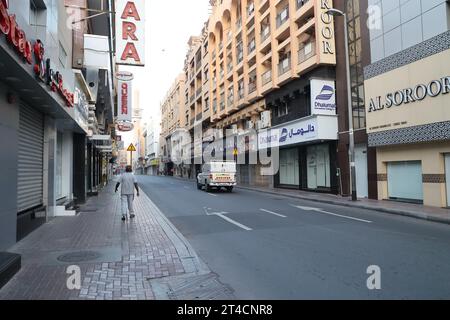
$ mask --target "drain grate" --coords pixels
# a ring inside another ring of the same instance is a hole
[[[61,262],[74,263],[83,262],[87,262],[99,259],[101,256],[101,254],[97,252],[91,251],[82,251],[78,252],[74,252],[62,255],[57,258],[57,260]]]

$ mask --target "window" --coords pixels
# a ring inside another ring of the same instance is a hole
[[[289,113],[288,104],[286,101],[282,101],[280,105],[277,106],[277,116],[280,117],[287,115]]]

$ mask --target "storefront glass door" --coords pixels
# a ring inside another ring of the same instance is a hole
[[[314,190],[320,188],[331,188],[330,164],[330,160],[329,147],[326,143],[325,145],[321,145],[308,147],[307,152],[307,171],[308,189]]]
[[[300,177],[299,170],[299,160],[298,149],[292,149],[280,150],[280,185],[295,186],[299,186]]]

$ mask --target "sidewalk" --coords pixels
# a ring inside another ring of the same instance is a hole
[[[269,194],[289,197],[299,199],[342,206],[353,207],[364,209],[374,210],[386,213],[399,215],[426,220],[441,223],[450,224],[450,209],[430,207],[416,204],[402,203],[390,201],[384,201],[364,199],[359,200],[356,202],[351,201],[351,198],[328,194],[322,194],[296,190],[275,189],[263,188],[248,186],[237,186],[241,189],[261,192]]]
[[[82,300],[86,299],[109,300],[194,299],[200,297],[204,299],[233,299],[231,290],[219,282],[216,275],[212,274],[185,239],[159,210],[145,194],[135,200],[136,219],[125,222],[121,222],[120,197],[113,192],[113,181],[96,197],[90,198],[77,217],[55,218],[34,232],[8,251],[22,255],[22,269],[0,292],[0,299],[11,300]],[[67,274],[67,267],[75,265],[81,268],[81,290],[69,290],[66,284],[71,274]]]

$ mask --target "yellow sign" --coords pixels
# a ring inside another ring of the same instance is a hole
[[[134,145],[132,144],[131,143],[127,150],[129,152],[136,152],[137,151]]]
[[[234,157],[235,156],[238,156],[239,154],[238,150],[236,147],[233,152]]]

